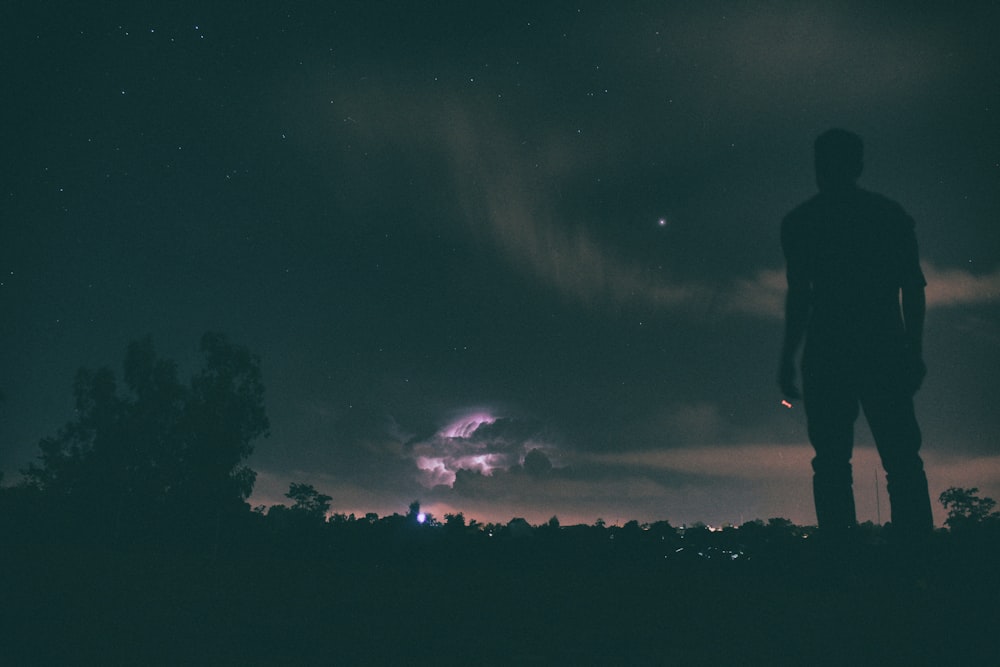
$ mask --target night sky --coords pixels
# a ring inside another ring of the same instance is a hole
[[[37,442],[73,417],[72,380],[78,367],[120,366],[128,342],[151,334],[158,351],[193,372],[201,333],[218,330],[261,355],[272,428],[249,462],[259,475],[252,504],[282,503],[290,481],[308,482],[331,497],[334,512],[404,513],[413,499],[438,517],[455,510],[482,521],[652,521],[730,523],[777,516],[814,524],[805,420],[801,405],[784,408],[776,384],[784,277],[778,233],[782,216],[813,193],[812,140],[831,125],[850,128],[866,140],[864,186],[898,200],[915,219],[929,291],[925,351],[930,373],[917,402],[932,497],[956,484],[1000,498],[1000,117],[1000,8],[996,3],[364,2],[315,3],[6,3],[0,12],[3,172],[0,195],[0,462],[6,485],[37,455]],[[865,423],[859,420],[855,476],[860,521],[890,518],[883,480]]]

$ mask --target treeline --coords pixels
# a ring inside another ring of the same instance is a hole
[[[63,507],[39,488],[25,485],[0,490],[0,530],[12,543],[47,548],[66,546],[127,552],[182,552],[222,558],[243,557],[397,563],[426,557],[440,560],[509,558],[513,555],[537,563],[559,560],[592,561],[602,559],[634,563],[744,563],[752,561],[792,562],[823,547],[815,526],[799,526],[784,517],[749,521],[739,526],[673,525],[667,520],[645,523],[634,520],[611,526],[600,520],[590,525],[561,525],[557,517],[536,526],[519,517],[504,523],[467,520],[462,513],[447,514],[440,520],[421,512],[419,502],[412,503],[406,513],[351,515],[329,511],[329,498],[308,484],[292,483],[287,496],[295,502],[251,509],[246,503],[222,513],[197,512],[185,518],[146,517],[138,525],[120,522],[106,513],[89,514],[78,509]],[[940,497],[949,513],[947,529],[938,530],[928,548],[946,545],[994,550],[1000,546],[1000,518],[991,499],[979,496],[976,489],[951,488]],[[856,528],[856,546],[873,550],[892,543],[891,524],[883,527],[866,521]]]
[[[517,516],[506,523],[485,523],[466,519],[463,513],[446,514],[441,520],[420,511],[420,503],[414,500],[406,513],[380,517],[375,512],[359,516],[330,512],[329,498],[307,484],[293,483],[286,496],[297,501],[293,504],[254,508],[258,528],[280,543],[289,544],[295,542],[312,549],[332,551],[370,546],[439,546],[443,548],[516,548],[540,554],[549,549],[553,554],[614,554],[678,562],[700,561],[742,562],[759,557],[778,559],[813,550],[822,539],[815,526],[800,526],[785,518],[756,519],[737,526],[712,527],[701,523],[676,526],[665,520],[643,523],[633,519],[621,525],[608,526],[601,518],[591,525],[561,525],[558,516],[536,526]],[[927,545],[946,543],[984,547],[988,542],[1000,547],[1000,513],[993,510],[996,504],[991,498],[979,496],[978,489],[952,487],[938,498],[947,511],[946,526],[930,536]],[[870,521],[858,524],[852,543],[859,548],[876,548],[893,543],[892,524],[877,525]]]
[[[75,414],[56,434],[40,441],[38,459],[22,471],[23,479],[14,486],[0,488],[0,529],[10,541],[25,544],[75,543],[119,547],[201,549],[216,554],[229,549],[313,554],[353,548],[405,549],[404,545],[460,545],[464,548],[509,542],[601,551],[628,549],[670,559],[738,561],[755,554],[798,548],[816,534],[781,517],[717,529],[702,525],[675,527],[665,520],[643,525],[636,521],[609,527],[601,520],[590,526],[560,526],[557,516],[537,527],[518,517],[504,524],[467,521],[463,513],[447,514],[440,520],[422,511],[415,500],[404,514],[351,516],[331,512],[331,497],[304,483],[292,482],[286,495],[290,503],[252,509],[247,502],[257,474],[246,465],[255,440],[269,431],[259,357],[217,333],[206,333],[201,340],[201,366],[186,383],[179,378],[177,363],[157,356],[150,338],[128,345],[120,380],[110,368],[79,370],[74,384]],[[1000,532],[1000,517],[993,499],[979,496],[978,489],[952,487],[940,495],[950,534],[996,537]],[[890,537],[884,528],[867,523],[858,527],[858,542],[877,545]]]

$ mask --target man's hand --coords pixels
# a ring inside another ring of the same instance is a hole
[[[785,356],[782,360],[780,365],[778,378],[779,386],[784,396],[789,399],[801,399],[801,392],[796,384],[797,376],[797,370],[794,358]]]
[[[801,399],[801,392],[796,383],[798,374],[796,360],[797,354],[805,335],[810,316],[812,295],[809,282],[801,276],[793,279],[793,272],[788,272],[789,285],[785,305],[785,328],[778,379],[779,386],[786,399]]]

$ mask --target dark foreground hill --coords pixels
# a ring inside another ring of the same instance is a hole
[[[713,550],[682,542],[654,545],[610,539],[612,534],[561,529],[514,539],[406,535],[380,541],[342,540],[320,548],[254,548],[212,554],[199,549],[5,544],[0,571],[0,662],[7,665],[552,665],[936,665],[991,664],[999,654],[1000,586],[995,539],[958,539],[945,533],[918,550],[868,543],[836,554],[808,540],[767,547]]]

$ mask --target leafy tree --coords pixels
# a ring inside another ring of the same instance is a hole
[[[289,490],[284,496],[295,501],[291,510],[312,517],[322,520],[330,508],[331,496],[319,493],[311,484],[296,483],[294,482],[290,484]]]
[[[661,520],[651,524],[649,528],[649,533],[653,539],[661,541],[666,541],[675,539],[677,536],[677,530],[667,520]]]
[[[1000,515],[993,510],[997,503],[991,498],[978,496],[979,489],[975,487],[970,488],[950,487],[939,495],[939,501],[949,513],[944,523],[953,530],[960,530],[994,521],[1000,521]]]
[[[636,520],[629,520],[624,525],[619,528],[617,527],[613,529],[613,535],[618,544],[625,544],[632,545],[636,544],[641,540],[643,533],[638,521]]]
[[[85,508],[91,518],[111,515],[117,525],[165,514],[189,518],[198,512],[216,512],[242,505],[251,492],[257,474],[243,463],[252,452],[252,442],[270,428],[263,402],[264,393],[259,358],[241,346],[233,345],[222,334],[206,333],[201,340],[202,366],[186,386],[179,379],[175,362],[157,357],[150,337],[129,344],[123,365],[123,386],[110,368],[78,370],[74,384],[75,416],[54,435],[40,440],[38,461],[23,471],[26,482],[63,506]]]
[[[202,338],[201,345],[204,361],[203,370],[192,379],[185,428],[191,440],[186,448],[187,470],[197,488],[214,493],[216,499],[238,497],[244,501],[252,491],[257,474],[243,463],[253,451],[253,440],[268,433],[269,424],[264,405],[264,393],[259,358],[244,347],[233,345],[222,334],[208,333]]]
[[[448,532],[453,533],[460,534],[466,530],[466,521],[463,513],[461,511],[457,513],[447,513],[444,515],[445,523],[445,527]]]

